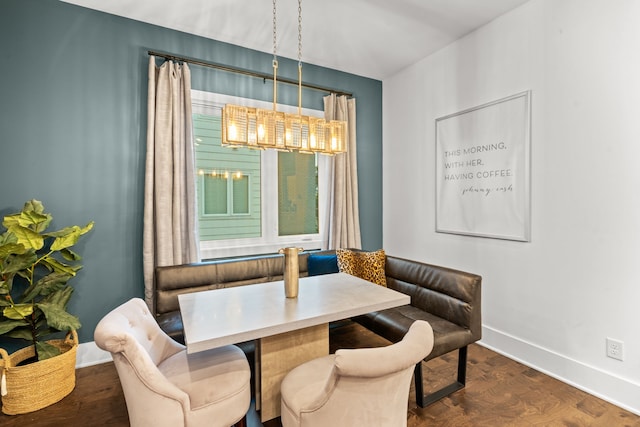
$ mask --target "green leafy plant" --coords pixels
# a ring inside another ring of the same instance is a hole
[[[0,237],[0,336],[23,339],[31,342],[35,347],[37,360],[43,360],[60,354],[60,349],[44,341],[52,334],[63,331],[78,330],[81,325],[79,319],[66,311],[67,304],[74,289],[67,283],[82,267],[78,262],[82,258],[70,248],[78,242],[79,238],[93,228],[94,222],[89,222],[85,227],[73,226],[50,232],[46,231],[52,220],[52,215],[44,212],[44,205],[36,199],[26,202],[21,212],[5,216],[2,225],[7,229]]]

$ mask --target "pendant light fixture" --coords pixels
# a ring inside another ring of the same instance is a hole
[[[335,120],[327,121],[321,118],[302,115],[302,0],[298,0],[298,114],[290,114],[277,111],[277,77],[278,63],[276,51],[276,0],[273,0],[273,110],[227,104],[223,109],[222,144],[226,146],[243,146],[262,149],[269,148],[307,153],[316,153],[332,155],[346,152],[346,122]]]

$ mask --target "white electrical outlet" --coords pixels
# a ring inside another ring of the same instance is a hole
[[[623,342],[621,341],[610,338],[606,338],[606,353],[608,357],[623,361]]]

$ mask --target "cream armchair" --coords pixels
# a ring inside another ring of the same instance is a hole
[[[188,355],[184,346],[172,340],[159,327],[143,300],[135,298],[114,309],[101,320],[95,329],[94,340],[99,347],[111,353],[123,388],[131,426],[171,426],[215,426],[228,427],[235,424],[246,425],[246,416],[250,403],[250,369],[244,353],[237,346],[228,346]]]
[[[308,427],[344,426],[399,427],[407,425],[408,396],[415,365],[430,353],[434,344],[433,332],[430,324],[424,321],[415,321],[400,342],[386,347],[348,350],[338,350],[336,354],[316,359],[301,365],[289,372],[282,382],[281,389],[282,398],[281,417],[283,427],[303,426]]]

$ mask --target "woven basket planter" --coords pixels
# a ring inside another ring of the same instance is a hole
[[[51,340],[46,342],[61,349],[62,354],[51,358],[21,366],[16,366],[21,362],[35,356],[35,350],[33,346],[21,349],[9,355],[4,349],[0,349],[1,360],[0,364],[2,384],[2,412],[8,415],[14,415],[32,412],[56,403],[66,396],[74,389],[76,377],[75,370],[78,339],[76,331],[71,331],[65,339]]]

